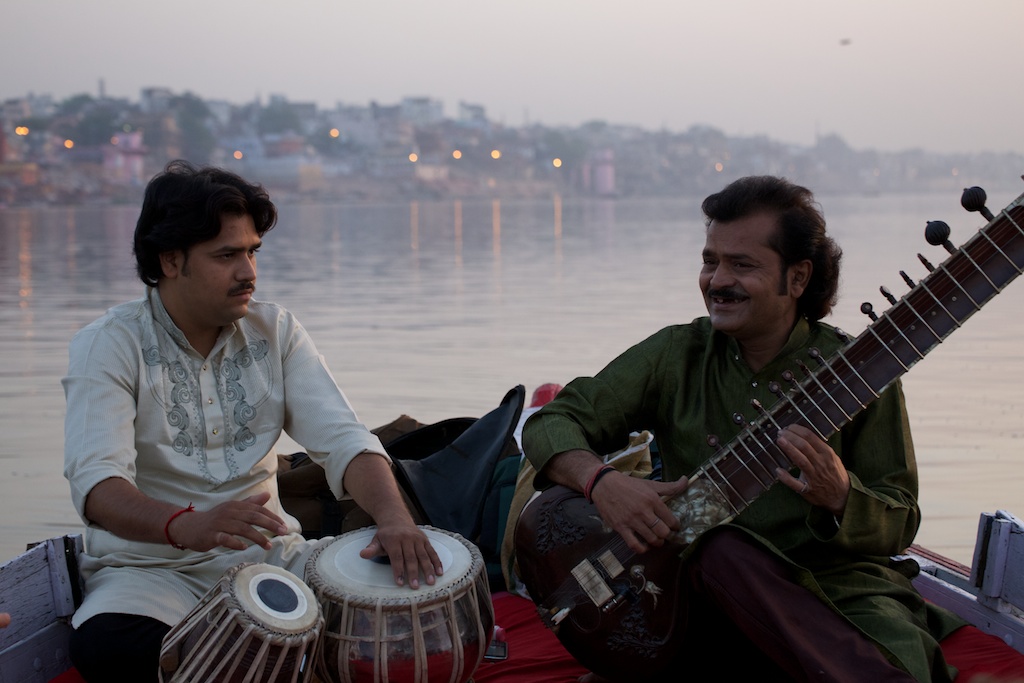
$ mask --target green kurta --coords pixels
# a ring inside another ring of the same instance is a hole
[[[873,639],[889,658],[922,681],[950,681],[937,642],[964,623],[954,615],[924,602],[905,575],[917,570],[889,559],[909,547],[920,525],[917,470],[902,389],[897,382],[828,441],[849,470],[852,488],[841,525],[826,511],[812,506],[796,493],[781,485],[773,486],[730,523],[754,534],[770,549],[801,569],[802,583]],[[800,320],[780,354],[758,373],[748,368],[734,339],[713,331],[707,317],[664,329],[623,353],[593,378],[579,378],[569,383],[558,397],[529,419],[524,430],[524,451],[539,473],[537,486],[544,487],[543,467],[555,454],[579,448],[607,454],[624,446],[631,430],[649,429],[654,433],[667,481],[690,475],[714,453],[706,439],[713,434],[725,443],[739,431],[732,415],[741,411],[748,421],[756,418],[751,398],[770,408],[777,400],[767,386],[787,369],[801,375],[797,361],[813,364],[806,351],[813,346],[826,358],[845,343],[832,326]]]

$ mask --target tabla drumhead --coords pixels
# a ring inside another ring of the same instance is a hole
[[[378,558],[368,559],[360,557],[359,552],[369,544],[376,532],[375,526],[347,533],[331,542],[319,555],[315,563],[316,573],[341,592],[353,592],[363,596],[388,597],[410,596],[409,587],[395,585],[391,564]],[[421,589],[439,589],[460,579],[468,573],[473,559],[460,537],[444,534],[429,528],[421,527],[441,561],[443,573],[437,577],[433,586],[427,586],[421,582]]]
[[[320,618],[319,605],[314,595],[307,585],[293,574],[281,568],[267,564],[252,564],[241,568],[233,578],[232,591],[240,607],[255,621],[270,629],[284,633],[300,633],[313,628]]]

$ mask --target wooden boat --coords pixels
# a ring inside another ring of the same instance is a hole
[[[923,570],[914,583],[926,598],[957,613],[971,624],[944,641],[943,648],[952,663],[960,668],[963,681],[985,673],[1000,681],[1024,680],[1024,522],[1006,511],[981,514],[972,567],[968,567],[919,546],[911,546],[905,554],[918,562]],[[0,611],[11,614],[11,625],[0,631],[0,683],[80,683],[68,657],[69,621],[82,596],[77,560],[83,548],[80,535],[68,535],[43,541],[0,567]],[[505,630],[509,655],[505,661],[484,661],[474,677],[476,683],[573,681],[585,670],[575,663],[541,622],[529,600],[501,593],[492,597],[498,625]]]

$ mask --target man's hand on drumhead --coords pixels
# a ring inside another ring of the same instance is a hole
[[[428,585],[434,585],[436,576],[444,573],[439,557],[422,530],[415,525],[410,518],[406,521],[387,523],[378,523],[377,532],[367,547],[360,551],[360,556],[367,559],[386,554],[389,557],[396,584],[401,586],[407,584],[414,589],[419,588],[421,574]]]
[[[287,534],[287,529],[282,519],[264,507],[270,496],[268,493],[260,493],[240,501],[225,502],[207,511],[196,511],[176,516],[167,528],[168,536],[179,544],[193,550],[204,551],[217,547],[225,547],[242,551],[248,547],[247,540],[266,549],[270,549],[270,541],[259,529],[265,529],[276,535]]]

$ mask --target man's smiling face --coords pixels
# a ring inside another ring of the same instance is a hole
[[[781,350],[797,317],[797,302],[806,282],[806,274],[793,273],[794,268],[784,268],[781,257],[769,243],[778,227],[777,216],[761,212],[729,222],[713,222],[708,228],[699,283],[713,327],[737,339],[742,346],[751,345],[758,347],[774,346]]]

